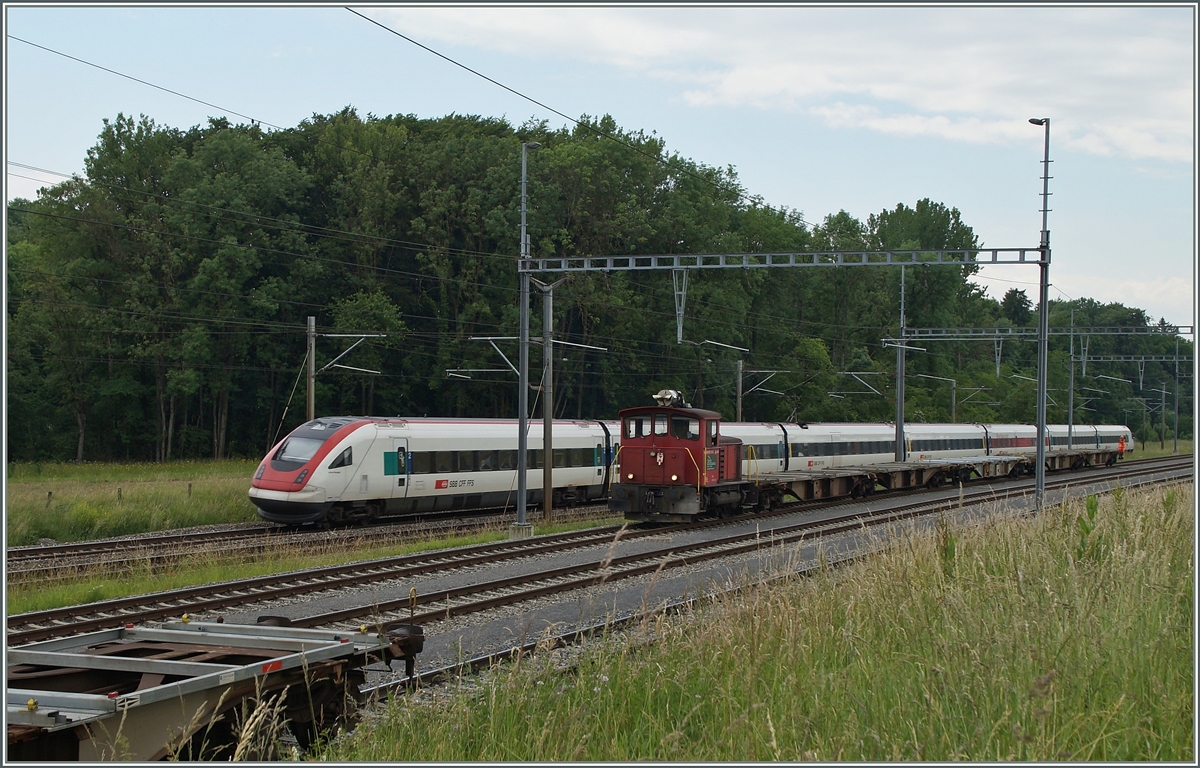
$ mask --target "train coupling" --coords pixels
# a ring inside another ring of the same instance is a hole
[[[388,652],[392,660],[398,660],[403,659],[405,664],[405,677],[410,679],[414,677],[416,655],[420,653],[423,649],[425,637],[423,627],[417,624],[394,624],[387,627],[386,633],[389,643]]]

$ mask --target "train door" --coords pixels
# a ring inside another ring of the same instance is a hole
[[[391,499],[401,499],[407,497],[409,483],[407,442],[407,438],[391,438],[392,442],[391,449],[384,454],[384,473],[391,485]]]

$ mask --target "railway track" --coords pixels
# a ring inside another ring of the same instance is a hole
[[[329,530],[288,528],[272,524],[183,532],[152,534],[126,538],[9,548],[7,555],[7,577],[10,583],[73,578],[86,569],[118,572],[171,563],[183,558],[217,554],[226,559],[247,558],[271,549],[328,548],[340,545],[358,548],[375,541],[390,542],[399,538],[416,540],[452,533],[469,533],[493,527],[506,516],[499,512],[465,516],[461,512],[427,515],[412,521],[383,521],[364,527]],[[555,520],[607,516],[607,507],[594,505],[556,510]]]
[[[358,629],[365,623],[369,628],[387,629],[391,623],[425,624],[513,604],[687,565],[859,530],[892,524],[998,498],[995,489],[975,488],[953,498],[936,500],[922,499],[900,502],[881,511],[864,510],[849,512],[833,519],[801,522],[771,528],[716,537],[688,544],[674,544],[655,550],[619,557],[605,553],[592,561],[469,585],[464,587],[308,616],[290,623],[295,626]],[[1065,488],[1079,483],[1060,478],[1046,488]],[[695,525],[653,530],[654,535],[676,530],[695,530]],[[792,508],[771,513],[770,517],[779,517],[796,511]],[[1185,469],[1191,470],[1190,458]]]
[[[426,575],[574,549],[611,547],[619,527],[609,526],[596,529],[320,568],[12,616],[8,617],[8,646],[126,624],[252,605],[265,605],[290,597],[346,589],[382,581]],[[898,495],[895,504],[877,512],[849,511],[832,519],[775,527],[763,533],[716,536],[688,545],[671,545],[617,558],[608,553],[566,568],[557,568],[417,596],[415,605],[407,598],[342,609],[291,621],[295,626],[386,624],[403,619],[420,623],[474,612],[684,564],[746,552],[768,543],[775,547],[801,538],[838,533],[868,525],[886,524],[952,507],[1029,493],[1033,481],[1022,480],[995,486],[971,486],[952,498],[937,500]],[[1048,490],[1102,481],[1122,482],[1127,488],[1138,484],[1124,481],[1157,472],[1165,477],[1158,482],[1192,478],[1191,457],[1175,457],[1164,460],[1146,460],[1096,472],[1077,472],[1047,480]],[[625,530],[623,541],[683,531],[714,530],[746,517],[677,526]],[[761,522],[816,506],[809,503],[782,507],[771,514],[749,516]],[[857,503],[848,501],[819,508],[830,511]]]

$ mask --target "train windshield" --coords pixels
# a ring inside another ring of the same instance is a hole
[[[700,424],[699,419],[682,416],[673,416],[671,422],[672,435],[679,439],[698,440],[700,435]]]
[[[321,439],[298,437],[291,437],[285,442],[276,455],[277,460],[305,463],[311,458],[325,441]]]

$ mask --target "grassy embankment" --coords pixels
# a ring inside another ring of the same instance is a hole
[[[1138,443],[1136,453],[1129,458],[1133,459],[1153,458],[1173,455],[1174,443],[1173,439],[1166,439],[1161,447],[1159,441],[1155,440],[1145,443]],[[1180,439],[1178,449],[1180,455],[1193,453],[1193,440]]]
[[[317,756],[332,761],[608,761],[881,760],[1195,761],[1193,714],[1193,486],[1189,484],[1143,492],[1120,492],[1058,507],[1035,519],[1006,521],[964,529],[947,526],[853,565],[715,601],[686,620],[661,621],[649,628],[661,642],[646,648],[628,640],[595,644],[583,651],[578,666],[563,672],[542,656],[499,669],[434,703],[406,696]]]
[[[210,524],[252,521],[258,519],[246,493],[257,463],[251,459],[214,462],[203,461],[156,464],[9,464],[6,487],[6,540],[8,547],[35,544],[42,538],[68,542]]]

